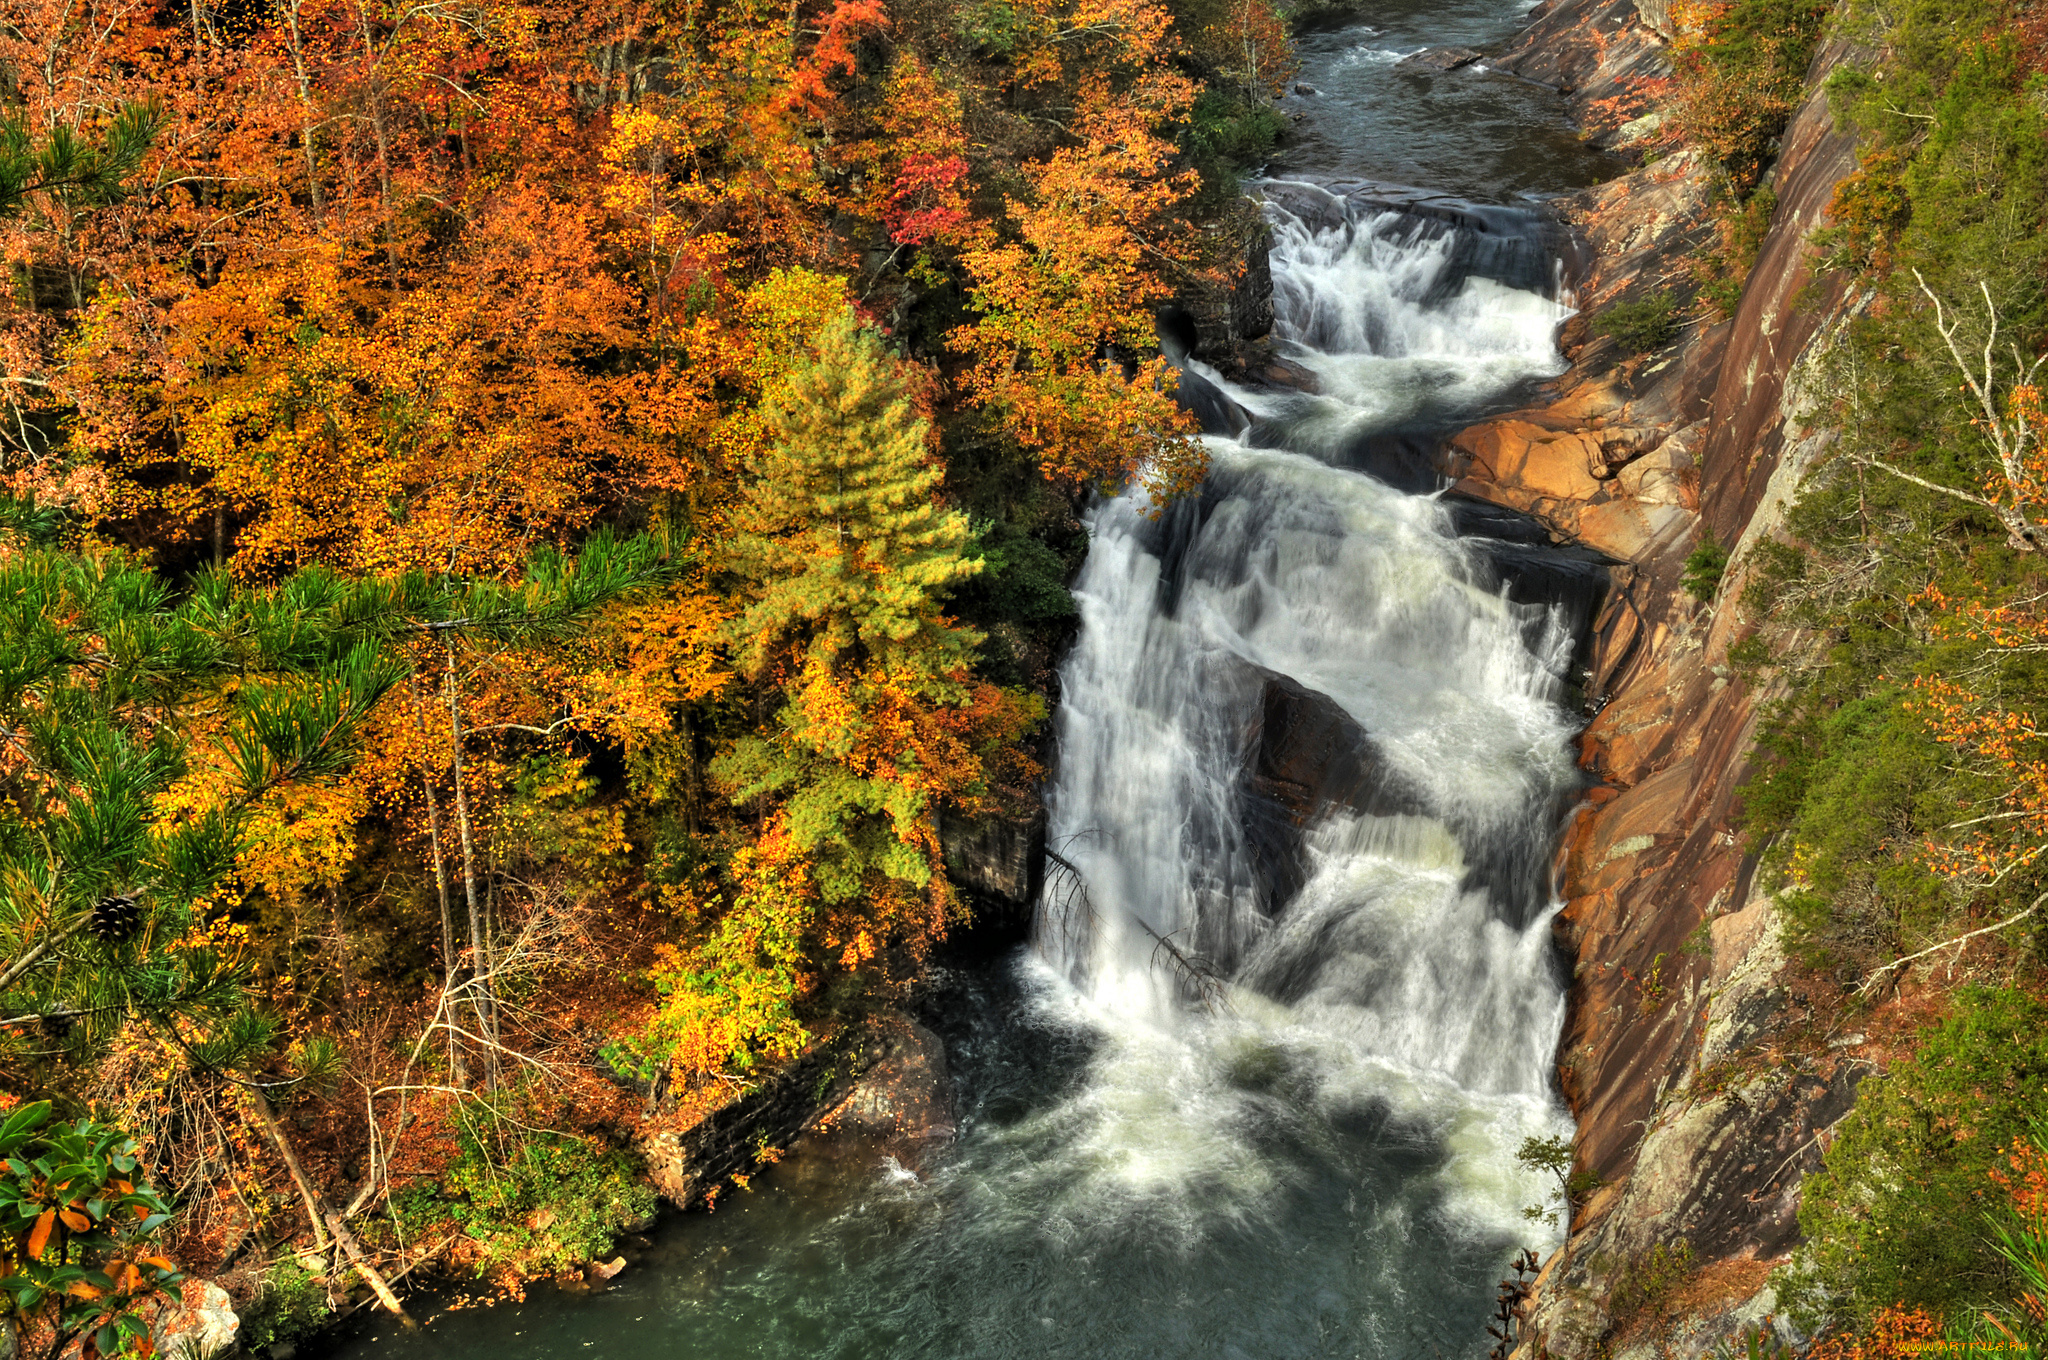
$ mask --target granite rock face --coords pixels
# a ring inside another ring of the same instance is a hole
[[[1611,338],[1590,336],[1585,317],[1686,283],[1685,262],[1707,226],[1708,168],[1683,152],[1559,203],[1590,257],[1574,284],[1582,313],[1563,332],[1571,368],[1533,405],[1458,432],[1440,454],[1457,493],[1535,514],[1556,537],[1615,559],[1614,587],[1594,623],[1587,691],[1596,712],[1581,740],[1581,762],[1597,783],[1575,815],[1562,857],[1558,942],[1573,968],[1558,1076],[1578,1122],[1576,1166],[1601,1178],[1537,1285],[1524,1352],[1578,1360],[1618,1344],[1608,1302],[1627,1273],[1652,1252],[1685,1246],[1706,1277],[1740,1282],[1721,1303],[1697,1309],[1673,1353],[1698,1354],[1753,1312],[1766,1268],[1797,1243],[1797,1189],[1869,1067],[1849,1049],[1793,1060],[1776,1047],[1798,1008],[1779,976],[1784,960],[1773,907],[1737,831],[1738,799],[1770,682],[1739,674],[1727,652],[1752,626],[1737,609],[1754,544],[1778,533],[1804,471],[1829,448],[1834,432],[1810,424],[1817,365],[1854,303],[1835,280],[1814,281],[1806,241],[1854,163],[1851,142],[1834,131],[1820,81],[1850,53],[1838,43],[1821,50],[1771,176],[1777,213],[1733,317],[1687,321],[1669,343],[1649,354],[1624,354]],[[1580,108],[1662,68],[1670,20],[1658,0],[1557,0],[1497,64],[1574,93]],[[1681,584],[1687,555],[1709,533],[1733,553],[1714,600],[1694,600]]]

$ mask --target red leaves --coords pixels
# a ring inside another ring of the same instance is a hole
[[[933,240],[956,235],[971,221],[960,188],[968,173],[968,164],[963,157],[914,154],[907,156],[887,196],[882,220],[892,240],[901,245],[921,245]]]

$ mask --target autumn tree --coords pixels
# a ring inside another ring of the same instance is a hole
[[[655,1026],[686,1072],[715,1072],[748,1063],[757,1052],[786,1053],[803,1032],[791,1009],[825,969],[858,970],[893,948],[915,960],[944,931],[958,908],[944,877],[938,834],[939,807],[950,802],[974,810],[1040,712],[1035,702],[976,681],[969,668],[979,637],[941,612],[945,592],[980,570],[965,517],[936,500],[941,471],[931,456],[929,426],[915,405],[914,371],[888,352],[881,337],[846,308],[830,318],[762,403],[764,439],[735,512],[727,551],[731,568],[747,583],[729,633],[742,674],[762,685],[771,715],[712,764],[713,773],[734,799],[761,809],[764,825],[756,847],[735,863],[735,895],[707,941],[671,960],[672,994]],[[880,975],[902,971],[883,957]]]
[[[1198,485],[1207,463],[1194,421],[1172,401],[1173,373],[1154,349],[1154,308],[1175,293],[1203,262],[1172,215],[1198,188],[1198,172],[1184,167],[1165,129],[1187,116],[1197,87],[1169,65],[1179,46],[1170,11],[1147,0],[1108,0],[1100,4],[1030,6],[1028,32],[1037,40],[1017,66],[1020,87],[1057,87],[1073,101],[1064,142],[1021,167],[1022,191],[1007,196],[1003,227],[980,236],[962,254],[977,320],[954,331],[949,344],[975,359],[967,388],[1055,483],[1115,491],[1136,477],[1161,501]]]
[[[958,676],[980,638],[944,618],[939,605],[948,588],[980,571],[980,561],[965,555],[971,531],[964,514],[942,508],[934,495],[943,472],[930,456],[927,422],[915,410],[903,367],[847,309],[817,334],[815,353],[799,361],[763,404],[768,445],[753,467],[729,548],[734,569],[752,583],[752,598],[731,628],[743,674],[776,681],[785,699],[770,732],[741,740],[716,770],[741,799],[779,793],[796,843],[816,859],[821,890],[828,901],[851,898],[873,872],[920,886],[930,879],[922,823],[931,815],[926,792],[893,770],[848,766],[879,686],[897,686],[933,702],[958,701]]]

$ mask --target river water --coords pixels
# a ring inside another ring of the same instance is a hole
[[[1202,492],[1158,519],[1127,498],[1091,511],[1091,553],[1075,587],[1084,625],[1062,672],[1048,839],[1058,855],[1031,949],[944,973],[924,1016],[943,1036],[959,1091],[959,1138],[915,1175],[870,1149],[799,1152],[709,1214],[677,1216],[612,1288],[442,1315],[416,1337],[374,1326],[340,1344],[345,1356],[556,1357],[1210,1357],[1225,1358],[1483,1356],[1495,1283],[1520,1247],[1549,1247],[1562,1230],[1524,1216],[1551,1188],[1512,1159],[1523,1138],[1570,1132],[1550,1076],[1564,998],[1549,940],[1551,852],[1579,780],[1569,754],[1571,661],[1593,597],[1591,568],[1532,541],[1526,526],[1439,498],[1422,454],[1438,433],[1515,401],[1562,366],[1554,336],[1567,311],[1549,237],[1526,202],[1591,181],[1605,168],[1570,135],[1555,95],[1481,68],[1441,74],[1396,64],[1423,45],[1500,42],[1524,15],[1491,0],[1386,0],[1355,23],[1304,38],[1300,135],[1267,183],[1280,349],[1317,375],[1319,397],[1242,391],[1194,364],[1213,391],[1212,475]],[[1323,753],[1349,774],[1344,789],[1287,784],[1289,718],[1317,714]],[[1448,206],[1329,181],[1348,177],[1419,184],[1494,207]],[[1252,769],[1261,740],[1273,748],[1274,779]]]

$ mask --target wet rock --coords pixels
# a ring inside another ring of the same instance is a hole
[[[1296,83],[1293,87],[1293,93],[1300,96],[1312,96],[1320,93],[1314,87],[1305,83]]]
[[[1672,286],[1708,219],[1712,168],[1690,149],[1558,201],[1593,261],[1574,281],[1581,312],[1561,338],[1574,367],[1547,389],[1548,403],[1498,417],[1448,440],[1441,464],[1462,493],[1535,515],[1554,532],[1626,563],[1594,624],[1587,687],[1600,704],[1582,739],[1582,764],[1607,785],[1575,815],[1564,855],[1559,939],[1573,969],[1559,1058],[1560,1083],[1576,1118],[1575,1162],[1607,1183],[1574,1217],[1571,1240],[1544,1269],[1529,1347],[1568,1360],[1615,1352],[1607,1304],[1629,1261],[1682,1240],[1717,1278],[1746,1281],[1721,1304],[1703,1304],[1677,1336],[1647,1339],[1660,1353],[1701,1354],[1770,1311],[1761,1273],[1797,1240],[1797,1188],[1870,1067],[1858,1046],[1824,1047],[1794,1062],[1775,1044],[1800,1018],[1781,977],[1784,954],[1737,827],[1759,711],[1773,690],[1729,666],[1726,649],[1758,624],[1736,608],[1756,542],[1781,534],[1801,476],[1834,437],[1806,413],[1823,408],[1816,366],[1850,303],[1835,280],[1813,281],[1807,243],[1854,156],[1834,129],[1821,83],[1846,50],[1831,43],[1815,55],[1812,90],[1785,133],[1773,182],[1780,205],[1734,318],[1693,325],[1667,350],[1636,356],[1590,334],[1589,321],[1616,301]],[[1573,92],[1579,113],[1661,71],[1670,21],[1666,0],[1555,0],[1494,65]],[[1686,554],[1709,527],[1734,555],[1716,601],[1695,601],[1681,585]],[[1598,134],[1607,144],[1647,142],[1665,131],[1652,116]]]
[[[617,1256],[612,1261],[604,1263],[593,1262],[588,1265],[586,1273],[590,1279],[605,1281],[613,1279],[626,1268],[627,1262],[625,1256]]]
[[[655,1120],[646,1125],[635,1147],[647,1166],[649,1182],[660,1195],[681,1209],[699,1204],[734,1174],[751,1174],[758,1169],[765,1148],[786,1148],[821,1111],[840,1101],[864,1068],[866,1032],[853,1027],[761,1077],[752,1090],[694,1122],[679,1126]]]
[[[1423,300],[1440,303],[1476,276],[1517,288],[1545,291],[1551,287],[1557,262],[1564,259],[1568,275],[1578,272],[1580,250],[1571,233],[1553,216],[1515,207],[1476,203],[1437,191],[1361,179],[1294,177],[1263,183],[1257,192],[1270,208],[1283,211],[1314,231],[1338,228],[1351,221],[1392,211],[1411,219],[1412,239],[1436,239],[1450,234],[1449,253],[1438,275],[1443,294],[1433,294]]]
[[[955,1135],[954,1091],[942,1041],[928,1029],[898,1013],[876,1022],[867,1038],[866,1069],[844,1097],[816,1121],[825,1130],[882,1139],[904,1165],[914,1165]]]
[[[1443,72],[1459,69],[1479,61],[1483,54],[1475,49],[1460,47],[1441,47],[1427,49],[1404,58],[1398,65],[1420,67]]]
[[[1244,370],[1241,376],[1248,382],[1263,386],[1291,390],[1313,395],[1320,391],[1320,380],[1314,371],[1301,364],[1277,356],[1262,355]]]
[[[940,838],[948,879],[971,895],[982,924],[1006,923],[1028,927],[1031,906],[1037,895],[1045,833],[1044,810],[1035,807],[1023,816],[994,815],[971,819],[943,812],[940,821]]]
[[[1579,97],[1580,105],[1627,94],[1643,81],[1665,75],[1666,37],[1644,19],[1640,6],[1663,9],[1669,0],[1563,0],[1546,10],[1490,65]],[[1595,144],[1612,144],[1612,134],[1594,131]]]
[[[1262,670],[1263,686],[1255,719],[1245,735],[1245,755],[1239,787],[1242,829],[1257,869],[1255,876],[1267,914],[1278,911],[1305,883],[1309,866],[1303,833],[1314,819],[1332,806],[1374,815],[1423,812],[1426,803],[1391,775],[1372,736],[1334,700],[1287,677]]]
[[[1235,438],[1242,435],[1252,424],[1250,415],[1215,384],[1196,371],[1184,370],[1179,373],[1175,397],[1177,405],[1194,415],[1205,433]]]
[[[1270,334],[1274,323],[1269,229],[1249,199],[1218,220],[1201,225],[1204,233],[1212,237],[1222,258],[1237,261],[1225,280],[1202,276],[1190,279],[1157,316],[1162,351],[1178,366],[1188,355],[1225,368],[1238,363],[1246,346]]]

